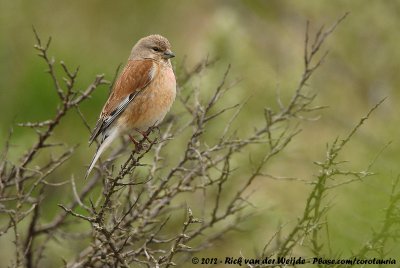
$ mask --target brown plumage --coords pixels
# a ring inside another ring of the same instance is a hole
[[[133,48],[127,64],[124,68],[116,82],[110,95],[102,110],[98,121],[89,140],[90,144],[100,135],[102,135],[100,145],[92,161],[86,174],[86,178],[101,154],[111,143],[118,135],[129,133],[135,130],[141,131],[145,131],[150,127],[159,124],[163,119],[170,108],[175,98],[176,92],[176,83],[175,76],[172,69],[170,58],[176,56],[172,53],[169,41],[165,38],[159,35],[153,35],[140,39]]]

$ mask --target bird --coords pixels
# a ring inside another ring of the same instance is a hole
[[[142,38],[134,45],[132,49],[126,65],[115,82],[108,99],[103,107],[95,127],[89,139],[89,146],[100,136],[99,146],[90,164],[85,176],[85,179],[89,176],[96,162],[107,147],[119,136],[128,134],[135,143],[131,135],[135,131],[139,132],[145,135],[149,128],[159,125],[171,107],[175,99],[176,93],[176,78],[171,63],[171,58],[176,57],[171,49],[171,45],[167,38],[157,34],[153,34]]]

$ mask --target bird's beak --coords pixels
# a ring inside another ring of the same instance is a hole
[[[163,58],[168,59],[175,57],[175,54],[170,50],[166,50],[163,54]]]

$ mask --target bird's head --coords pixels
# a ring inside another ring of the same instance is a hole
[[[132,49],[131,54],[129,58],[130,60],[139,59],[152,59],[160,61],[164,61],[169,62],[169,59],[175,57],[175,54],[171,50],[171,46],[168,40],[164,37],[160,35],[150,35],[139,40]]]

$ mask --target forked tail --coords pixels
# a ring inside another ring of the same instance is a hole
[[[88,176],[89,176],[95,164],[101,155],[104,151],[112,142],[118,135],[118,130],[117,128],[113,128],[108,134],[105,139],[103,139],[93,158],[87,171],[85,177],[86,180]]]

